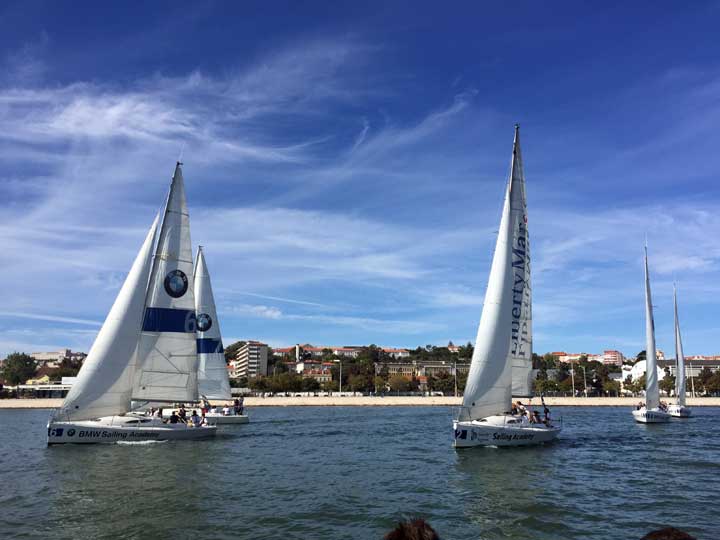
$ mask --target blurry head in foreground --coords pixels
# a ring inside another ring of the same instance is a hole
[[[684,532],[672,527],[668,527],[651,532],[644,536],[641,540],[696,540],[694,537]]]
[[[386,534],[384,540],[440,540],[439,536],[425,520],[421,518],[410,520],[400,522],[395,529]]]

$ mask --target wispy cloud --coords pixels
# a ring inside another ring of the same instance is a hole
[[[76,324],[96,326],[102,326],[102,321],[89,320],[71,317],[67,317],[47,314],[15,312],[7,311],[0,311],[0,317],[17,318],[21,318],[65,323],[72,324]]]

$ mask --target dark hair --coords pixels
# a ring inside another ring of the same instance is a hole
[[[422,518],[418,518],[399,522],[395,529],[385,535],[384,540],[440,540],[440,538],[434,529]]]
[[[673,527],[668,527],[647,533],[641,540],[696,540],[694,537],[680,530]]]

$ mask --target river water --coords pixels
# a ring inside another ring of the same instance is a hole
[[[555,416],[563,415],[564,429],[557,443],[543,447],[511,449],[476,448],[457,451],[451,448],[451,409],[440,407],[272,407],[251,409],[251,424],[226,428],[212,441],[45,447],[47,410],[0,410],[0,538],[97,539],[380,539],[400,518],[423,516],[445,539],[635,539],[656,528],[671,524],[704,539],[720,539],[720,408],[694,408],[695,418],[663,425],[635,425],[628,408],[555,408]]]

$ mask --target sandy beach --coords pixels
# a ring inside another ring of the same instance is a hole
[[[294,397],[279,397],[251,397],[245,398],[245,406],[250,407],[273,406],[460,406],[462,398],[447,397],[393,396],[378,397],[366,396]],[[621,406],[632,407],[640,401],[638,397],[605,398],[593,397],[587,398],[549,397],[544,400],[548,406]],[[0,401],[0,409],[48,409],[59,408],[62,403],[62,399],[5,399]],[[688,406],[720,406],[720,398],[688,398],[687,402]],[[535,398],[530,402],[535,405],[540,403],[540,398]]]

